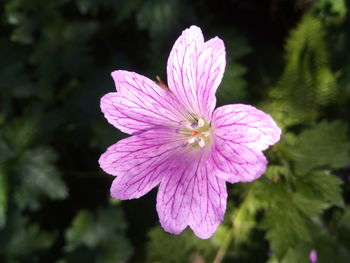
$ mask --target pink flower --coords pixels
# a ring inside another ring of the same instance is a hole
[[[261,152],[279,140],[281,131],[269,115],[249,105],[237,104],[223,106],[214,110],[216,103],[215,93],[222,79],[225,67],[225,49],[223,41],[217,37],[205,42],[200,28],[192,26],[181,34],[175,43],[167,62],[168,89],[145,77],[132,72],[119,70],[112,73],[117,92],[107,93],[101,100],[101,108],[108,122],[124,132],[133,135],[109,147],[99,160],[101,168],[107,173],[116,176],[111,187],[111,197],[124,200],[141,197],[158,185],[157,208],[160,222],[164,229],[171,233],[180,234],[188,225],[199,238],[209,238],[223,219],[226,207],[227,192],[225,183],[248,182],[256,179],[264,173],[268,162]]]
[[[313,263],[317,263],[318,261],[317,255],[317,251],[314,249],[313,248],[310,252],[309,257],[310,262]]]

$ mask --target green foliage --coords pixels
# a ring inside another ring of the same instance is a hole
[[[146,2],[145,2],[137,16],[137,21],[140,29],[148,29],[152,38],[161,37],[162,35],[166,35],[170,33],[178,24],[177,18],[178,18],[182,9],[180,4],[183,4],[181,0],[171,0],[167,1],[161,0],[151,0]]]
[[[265,107],[277,119],[278,123],[284,127],[312,121],[318,118],[321,107],[335,102],[338,95],[337,79],[338,75],[331,70],[330,66],[328,49],[325,41],[326,35],[326,31],[322,24],[321,20],[307,13],[297,27],[291,33],[286,44],[286,65],[282,75],[276,86],[270,91],[270,99]]]
[[[296,247],[296,248],[289,248],[285,256],[281,262],[284,263],[290,263],[297,262],[304,263],[308,263],[310,262],[309,257],[310,252],[313,248],[309,245],[304,243],[299,243]]]
[[[345,16],[346,16],[347,10],[346,1],[344,0],[321,0],[317,2],[315,6],[315,9],[317,12],[326,13],[327,11],[328,15],[324,16],[328,21],[332,22],[341,23]]]
[[[225,40],[225,44],[227,52],[227,63],[224,77],[217,92],[218,100],[220,104],[231,104],[237,102],[242,102],[246,98],[247,92],[246,88],[248,84],[244,78],[245,73],[247,72],[247,68],[243,64],[239,63],[239,59],[247,55],[252,51],[250,46],[247,42],[246,38],[237,33],[232,30],[228,30],[224,31],[223,37]]]
[[[48,249],[53,243],[56,236],[54,233],[45,232],[36,224],[29,223],[29,219],[26,217],[20,216],[20,214],[16,212],[10,216],[11,220],[8,220],[5,230],[2,231],[0,237],[0,253],[6,256],[6,261],[2,262],[36,262],[38,259],[38,252],[42,250]]]
[[[344,207],[344,203],[342,195],[342,190],[341,188],[342,182],[337,176],[333,175],[328,172],[321,171],[317,171],[302,177],[297,180],[296,185],[297,191],[304,196],[325,202],[329,202],[330,205],[335,205],[340,207]]]
[[[308,247],[312,248],[314,238],[314,231],[321,226],[315,223],[325,210],[332,205],[343,206],[343,201],[341,193],[341,181],[336,176],[323,172],[314,173],[297,179],[287,167],[273,166],[267,170],[266,179],[262,179],[248,185],[242,195],[243,201],[239,208],[235,210],[233,221],[233,240],[235,246],[240,246],[244,243],[249,242],[249,238],[253,229],[257,227],[266,231],[266,237],[269,241],[270,246],[274,252],[270,260],[274,263],[273,258],[287,262],[292,262],[293,258],[298,257],[304,257],[306,252],[298,247],[301,242],[305,242]],[[259,211],[264,211],[264,215],[261,222],[257,221],[257,215]]]
[[[350,207],[346,207],[346,208],[342,216],[339,221],[339,226],[340,228],[345,230],[350,231]]]
[[[242,191],[242,202],[240,206],[235,210],[234,215],[232,220],[233,230],[233,245],[237,246],[248,241],[252,230],[256,226],[256,222],[255,218],[258,211],[262,207],[262,203],[258,201],[257,194],[260,190],[261,184],[259,183],[252,183]]]
[[[344,167],[348,163],[350,162],[350,142],[347,137],[347,127],[345,123],[338,121],[331,123],[325,122],[321,122],[313,126],[309,129],[305,129],[299,136],[299,140],[293,149],[296,171],[301,174],[306,173],[316,168],[327,168],[336,169]]]
[[[147,246],[148,251],[147,258],[146,262],[153,263],[169,262],[170,263],[179,263],[191,261],[197,262],[202,262],[204,258],[211,258],[215,249],[210,241],[211,240],[202,240],[197,238],[194,234],[187,230],[179,236],[175,236],[164,232],[160,227],[154,227],[149,233],[150,241]]]
[[[0,167],[0,229],[3,227],[6,221],[6,216],[8,197],[8,188],[6,175],[4,169],[3,171],[1,164]]]
[[[102,208],[98,210],[96,215],[92,214],[90,211],[82,210],[78,213],[72,222],[72,224],[66,231],[65,235],[67,243],[65,249],[69,254],[81,246],[85,246],[95,251],[96,255],[96,259],[92,262],[101,263],[112,263],[121,262],[129,259],[132,253],[131,245],[125,237],[126,222],[123,214],[119,207],[112,207]]]
[[[21,184],[17,189],[15,196],[18,205],[22,208],[28,207],[32,209],[38,209],[40,205],[40,199],[43,195],[53,200],[60,199],[65,199],[68,195],[68,191],[64,183],[60,177],[56,167],[51,164],[56,161],[57,156],[53,150],[49,148],[35,148],[25,152],[20,161],[17,168],[18,174],[21,178]]]
[[[262,203],[260,210],[264,211],[264,215],[258,226],[266,232],[265,236],[273,251],[268,262],[309,262],[308,255],[313,248],[323,252],[318,253],[320,262],[325,262],[337,253],[338,262],[343,262],[349,252],[345,248],[336,248],[337,237],[330,238],[332,223],[323,223],[323,214],[325,210],[332,206],[344,207],[342,188],[343,181],[333,174],[332,170],[344,168],[349,161],[349,143],[347,125],[344,121],[325,122],[327,121],[316,122],[324,116],[323,108],[333,106],[339,92],[337,81],[339,75],[332,72],[329,60],[329,55],[326,40],[326,32],[321,20],[309,13],[304,16],[300,23],[290,36],[286,46],[286,67],[276,87],[271,90],[268,100],[264,104],[273,115],[286,130],[286,136],[277,147],[280,151],[279,158],[282,165],[271,165],[265,173],[268,180],[260,181],[262,190],[255,193],[257,201],[252,199],[252,203]],[[296,136],[287,129],[300,124],[304,124],[302,131]],[[320,241],[320,235],[322,240],[329,240],[329,242]]]

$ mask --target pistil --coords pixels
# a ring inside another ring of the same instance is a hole
[[[210,125],[202,119],[200,118],[199,117],[198,121],[191,122],[187,122],[185,126],[188,130],[189,137],[187,138],[187,142],[193,146],[197,145],[201,148],[202,148],[207,144],[210,142]]]

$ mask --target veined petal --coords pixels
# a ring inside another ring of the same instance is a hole
[[[262,152],[251,149],[246,145],[223,139],[219,136],[215,136],[208,162],[209,167],[214,170],[216,175],[226,181],[231,183],[252,181],[256,179],[262,175],[266,169],[267,161],[265,157]]]
[[[108,173],[117,176],[112,185],[111,190],[112,197],[119,199],[127,199],[138,198],[147,193],[159,183],[163,175],[166,174],[168,159],[183,148],[182,141],[177,140],[174,136],[175,130],[160,128],[158,129],[152,129],[119,141],[115,144],[109,147],[105,153],[100,157],[99,162],[101,168]]]
[[[214,111],[212,125],[216,135],[222,139],[230,141],[235,144],[239,144],[244,145],[255,151],[261,151],[267,149],[269,145],[273,145],[280,139],[281,131],[271,116],[249,105],[239,104],[234,104],[232,105],[226,105],[218,108]]]
[[[264,172],[267,165],[267,161],[262,151],[279,140],[281,132],[277,125],[269,115],[249,105],[236,104],[234,105],[227,105],[216,109],[213,115],[212,125],[214,132],[212,148],[208,163],[213,169],[217,169],[217,175],[231,183],[252,181],[261,176]]]
[[[168,82],[170,90],[173,92],[188,111],[210,121],[212,112],[214,110],[216,102],[215,93],[221,81],[226,63],[224,42],[217,37],[205,42],[200,28],[192,26],[185,30],[175,43],[168,59],[167,68]]]
[[[158,86],[155,82],[141,75],[131,72],[118,70],[112,73],[113,78],[118,92],[108,93],[101,100],[101,109],[108,121],[123,132],[131,134],[151,128],[155,126],[172,126],[177,125],[177,121],[184,119],[180,117],[183,111],[174,95]]]
[[[162,178],[157,198],[157,209],[161,225],[167,231],[171,233],[178,234],[184,230],[186,226],[190,226],[196,235],[201,238],[209,238],[215,231],[218,225],[222,222],[226,207],[227,194],[225,181],[215,176],[206,164],[206,159],[198,157],[185,161],[173,160],[169,165],[169,170],[167,175]]]

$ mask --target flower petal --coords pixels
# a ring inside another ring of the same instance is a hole
[[[262,175],[266,169],[267,161],[265,157],[261,151],[266,149],[270,145],[274,144],[279,140],[281,132],[277,125],[269,115],[249,105],[236,104],[234,105],[226,105],[215,110],[213,117],[212,126],[215,134],[213,140],[211,152],[208,163],[213,169],[217,169],[217,176],[232,183],[237,182],[245,182],[254,180]]]
[[[209,167],[216,172],[214,173],[222,179],[231,183],[242,182],[246,182],[254,180],[262,175],[266,169],[267,161],[264,155],[259,151],[255,151],[243,144],[235,143],[231,141],[225,140],[218,136],[215,136],[215,141],[212,145],[211,153],[208,162]]]
[[[118,70],[111,73],[115,83],[118,92],[108,93],[101,100],[101,109],[108,121],[123,132],[131,134],[151,128],[155,126],[173,126],[183,119],[181,108],[178,101],[172,93],[163,89],[150,79],[132,72]]]
[[[271,116],[249,105],[239,104],[234,104],[232,105],[226,105],[218,108],[214,111],[212,125],[215,130],[215,134],[223,139],[228,140],[236,144],[242,144],[254,150],[259,151],[267,149],[269,145],[273,145],[280,139],[281,131]]]
[[[185,107],[190,113],[198,115],[203,118],[210,120],[212,111],[214,110],[216,102],[215,93],[221,81],[226,63],[224,42],[217,37],[205,42],[200,28],[192,26],[185,30],[175,43],[169,57],[167,65],[167,71],[169,88],[178,98]]]
[[[218,225],[222,222],[226,207],[227,194],[225,181],[217,177],[208,169],[205,159],[192,158],[185,161],[174,160],[169,165],[169,173],[162,178],[157,198],[157,209],[161,225],[167,231],[171,233],[178,234],[184,230],[186,226],[190,226],[198,237],[205,239],[210,237],[215,231]]]
[[[167,168],[167,160],[177,151],[183,148],[182,142],[173,137],[175,130],[159,128],[150,130],[124,139],[109,147],[105,153],[100,156],[99,163],[101,168],[106,172],[113,175],[117,175],[117,177],[113,182],[111,189],[111,196],[118,199],[127,199],[138,198],[147,193],[159,183]]]

